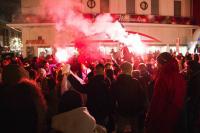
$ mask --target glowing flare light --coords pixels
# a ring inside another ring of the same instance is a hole
[[[129,47],[130,46],[129,50],[132,52],[137,53],[135,54],[143,55],[145,52],[145,46],[141,40],[140,36],[137,34],[136,34],[131,37],[130,35],[130,39],[126,39],[131,42],[128,42],[129,45],[130,43]]]
[[[55,55],[58,62],[60,63],[67,62],[72,56],[77,55],[79,54],[77,50],[78,49],[76,49],[73,47],[67,47],[63,48],[57,48],[56,53]]]
[[[57,48],[57,51],[55,55],[57,60],[58,60],[59,63],[63,62],[67,62],[70,57],[67,52],[67,49],[66,48],[62,49],[64,48]]]

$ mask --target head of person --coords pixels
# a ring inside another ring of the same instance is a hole
[[[38,71],[38,75],[40,79],[42,79],[46,78],[46,70],[43,68],[39,68]]]
[[[104,75],[104,65],[100,63],[96,65],[95,70],[95,74],[98,75]]]
[[[112,69],[112,64],[108,62],[108,63],[105,64],[105,69]]]
[[[140,78],[140,71],[138,70],[133,70],[132,73],[132,77],[138,79]]]
[[[64,74],[68,75],[70,72],[71,66],[69,64],[65,64],[65,66],[64,64],[61,70],[62,70],[62,75],[66,75]]]
[[[175,72],[179,72],[179,69],[178,64],[176,60],[170,53],[166,52],[162,53],[157,57],[157,64],[158,70],[167,74]]]
[[[45,62],[44,65],[44,69],[49,69],[50,67],[49,62]]]
[[[23,67],[16,64],[11,64],[9,65],[4,68],[3,67],[2,76],[2,83],[6,85],[13,85],[17,84],[20,80],[26,78],[24,79],[29,79],[29,75],[28,71],[26,71]]]
[[[45,120],[46,104],[43,96],[40,90],[36,84],[32,81],[27,80],[23,80],[19,82],[14,86],[10,86],[5,88],[4,87],[0,94],[0,102],[1,108],[0,113],[2,122],[0,125],[2,130],[8,133],[18,133],[16,132],[25,133],[41,133],[44,131],[45,125],[44,127]]]
[[[60,100],[58,108],[58,112],[61,113],[67,112],[72,110],[83,106],[83,100],[81,94],[73,90],[68,90],[70,91],[66,91],[62,96]]]
[[[29,70],[29,75],[31,80],[36,80],[38,76],[38,74],[36,70],[32,69]]]
[[[20,59],[21,58],[19,58],[15,56],[14,55],[11,59],[11,64],[15,64],[22,65],[22,63]]]
[[[141,75],[148,73],[147,68],[147,67],[144,63],[140,63],[138,67],[139,72],[140,70]]]
[[[194,61],[188,61],[187,64],[187,73],[191,76],[197,72],[200,71],[200,64],[198,62]]]
[[[192,59],[192,56],[189,52],[185,57],[186,62],[189,61],[193,60]]]
[[[180,60],[178,61],[182,60],[182,56],[183,57],[181,53],[179,53],[176,58],[178,59],[176,60]]]
[[[194,61],[199,62],[199,55],[198,54],[194,54]]]
[[[106,72],[106,76],[111,79],[115,78],[114,77],[114,71],[111,69],[106,69],[105,74]]]
[[[121,67],[122,74],[124,74],[131,75],[132,73],[133,68],[131,63],[127,62],[125,62],[121,64],[120,69]]]

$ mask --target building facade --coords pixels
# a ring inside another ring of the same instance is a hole
[[[200,28],[193,19],[193,0],[80,0],[80,3],[82,3],[81,10],[84,14],[95,17],[99,14],[104,13],[110,13],[115,19],[119,20],[128,32],[133,33],[138,33],[143,38],[148,38],[144,42],[150,49],[167,50],[172,49],[177,50],[177,46],[178,44],[178,49],[185,52],[190,45],[198,39],[198,34],[194,40],[194,31]],[[13,23],[8,25],[15,28],[22,30],[22,40],[24,45],[23,52],[25,56],[31,53],[37,56],[42,50],[46,49],[50,50],[54,46],[56,33],[55,24],[49,21],[45,20],[41,20],[35,19],[42,14],[41,10],[42,2],[41,0],[21,0],[21,19],[14,19]],[[150,37],[154,39],[154,41],[148,41]]]

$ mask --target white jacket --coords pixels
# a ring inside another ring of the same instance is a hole
[[[93,133],[102,132],[106,132],[106,130],[101,127],[100,131],[96,131],[99,130],[99,126],[96,125],[96,121],[95,120],[89,113],[86,107],[79,107],[81,108],[77,108],[68,112],[62,113],[57,115],[53,117],[52,122],[52,128],[56,130],[61,131],[63,133]]]

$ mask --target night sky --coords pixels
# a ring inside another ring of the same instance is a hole
[[[20,10],[21,3],[20,1],[22,0],[0,0],[0,22],[11,22],[12,15],[15,14]]]

